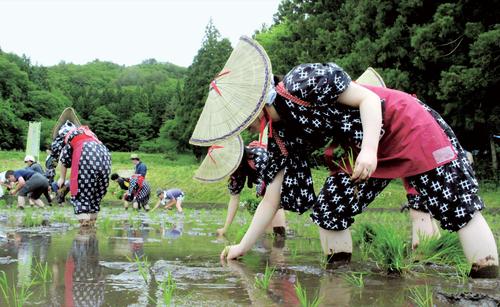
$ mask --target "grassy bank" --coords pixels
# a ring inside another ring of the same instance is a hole
[[[195,181],[192,177],[199,163],[192,155],[178,155],[171,157],[159,154],[140,154],[141,159],[148,167],[147,180],[151,183],[154,192],[158,187],[167,188],[179,188],[186,192],[186,202],[205,203],[226,203],[228,199],[227,182],[223,181],[217,183],[205,184]],[[370,206],[374,208],[398,208],[406,201],[403,187],[400,181],[394,180]],[[23,162],[24,152],[16,151],[0,151],[0,171],[26,167]],[[115,152],[112,155],[112,172],[124,172],[133,170],[134,166],[129,159],[131,153]],[[482,189],[481,194],[489,208],[500,208],[500,188],[492,188],[490,184],[487,189]],[[313,170],[313,175],[317,193],[328,175],[327,170]],[[117,200],[117,196],[112,194],[119,191],[118,186],[112,182],[104,201]],[[242,200],[255,198],[253,189],[244,188],[242,195]],[[40,157],[43,166],[46,157],[44,153]],[[157,201],[156,194],[151,199]]]

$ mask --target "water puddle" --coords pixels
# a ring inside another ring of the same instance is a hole
[[[291,229],[286,240],[276,240],[270,236],[264,237],[243,260],[221,265],[218,255],[229,240],[215,237],[214,233],[225,217],[222,210],[193,210],[180,216],[171,212],[150,214],[123,211],[116,208],[105,208],[100,216],[99,226],[94,230],[82,230],[76,225],[69,207],[35,214],[40,216],[39,224],[28,227],[21,226],[28,221],[23,211],[7,210],[0,214],[0,270],[4,272],[9,287],[26,288],[31,294],[24,305],[31,306],[162,306],[169,287],[173,285],[172,301],[175,306],[300,306],[295,286],[299,283],[310,298],[321,297],[321,306],[406,306],[415,304],[409,300],[410,289],[428,285],[434,294],[434,303],[439,306],[499,306],[500,280],[477,280],[459,281],[446,275],[450,268],[426,266],[402,277],[389,276],[372,263],[355,258],[351,264],[334,269],[329,268],[322,262],[318,239],[314,236],[300,235]],[[259,289],[255,284],[256,277],[262,277],[267,265],[276,269],[267,290]],[[363,286],[356,285],[346,278],[353,272],[362,272]],[[248,222],[249,217],[238,217],[238,223]],[[4,297],[0,297],[0,306],[7,306]]]

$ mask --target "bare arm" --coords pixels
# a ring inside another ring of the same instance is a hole
[[[250,226],[246,233],[239,244],[229,247],[229,250],[224,250],[221,254],[221,261],[226,257],[226,251],[228,260],[237,258],[250,250],[257,240],[264,232],[266,228],[270,223],[279,207],[281,192],[281,186],[283,181],[284,171],[280,171],[272,182],[267,188],[266,192],[255,213]]]
[[[161,203],[161,200],[158,200],[158,201],[154,207],[151,211],[153,211],[159,207]]]
[[[229,199],[227,214],[225,223],[223,228],[218,229],[217,232],[218,235],[223,235],[225,234],[232,223],[237,212],[238,206],[240,199],[240,194],[235,194],[237,195],[230,195],[230,201]]]
[[[11,194],[14,195],[21,189],[22,189],[22,188],[26,183],[23,177],[19,177],[17,183],[15,190],[12,191]]]
[[[360,152],[356,160],[354,171],[352,175],[352,179],[359,179],[363,180],[369,178],[376,168],[377,164],[377,153],[379,140],[382,124],[382,113],[380,99],[375,93],[355,83],[351,83],[346,90],[339,97],[338,102],[352,107],[359,108],[360,112],[363,129],[363,138]]]
[[[176,199],[173,199],[169,200],[169,202],[165,205],[165,209],[167,209],[171,207],[176,204]]]
[[[64,184],[64,183],[66,179],[67,169],[61,162],[60,171],[60,177],[58,181],[58,185],[60,189]]]

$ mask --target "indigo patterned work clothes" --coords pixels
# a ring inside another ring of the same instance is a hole
[[[274,136],[269,142],[270,161],[264,173],[265,182],[270,183],[280,170],[284,170],[284,179],[281,189],[281,206],[285,209],[302,213],[313,207],[312,220],[323,228],[333,230],[344,230],[352,224],[354,215],[360,213],[387,185],[392,178],[406,177],[423,199],[422,204],[440,221],[443,228],[456,231],[464,226],[483,205],[477,194],[477,185],[464,154],[449,126],[415,98],[407,94],[389,89],[372,89],[382,98],[383,122],[379,147],[379,164],[374,177],[355,186],[346,173],[338,172],[328,178],[319,196],[315,196],[309,164],[310,154],[330,142],[359,150],[363,137],[363,131],[359,109],[337,103],[337,99],[349,86],[351,79],[341,68],[332,63],[324,64],[301,64],[286,75],[282,84],[287,93],[280,92],[274,104],[281,120],[273,125]],[[433,134],[429,141],[411,129],[422,125]],[[386,146],[393,143],[401,147],[403,151],[394,151],[392,146]],[[420,115],[413,121],[406,121],[416,113]],[[404,139],[415,139],[415,142],[403,143]],[[405,153],[400,157],[399,152]]]
[[[266,149],[261,147],[246,147],[242,160],[238,168],[230,175],[228,183],[228,189],[231,195],[236,195],[240,194],[246,183],[249,188],[253,188],[253,184],[256,184],[256,192],[257,196],[263,196],[265,192],[265,184],[260,177],[268,162],[268,154]]]
[[[58,135],[52,143],[52,156],[58,158],[61,163],[66,167],[71,169],[70,189],[71,193],[71,203],[73,204],[75,214],[92,213],[97,213],[100,209],[100,203],[107,190],[111,168],[111,157],[109,152],[105,145],[101,143],[93,133],[85,127],[75,127],[73,123],[67,121],[60,129]]]
[[[132,202],[136,202],[141,206],[144,208],[148,203],[150,198],[151,188],[149,183],[145,180],[140,180],[138,176],[132,176],[129,180],[130,184],[127,193],[133,197]]]

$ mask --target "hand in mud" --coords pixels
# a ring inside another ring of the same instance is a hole
[[[375,170],[377,166],[377,155],[376,151],[368,149],[362,149],[357,158],[356,157],[355,167],[351,179],[357,182],[368,179],[372,175]]]
[[[217,236],[224,236],[224,235],[226,231],[224,228],[219,228],[221,229],[217,229],[216,232]]]
[[[220,260],[222,261],[227,260],[231,260],[236,259],[244,255],[244,252],[240,245],[232,245],[230,246],[226,246],[220,255]]]
[[[61,188],[65,185],[64,184],[65,179],[63,178],[59,178],[58,182],[57,183],[58,187]]]

